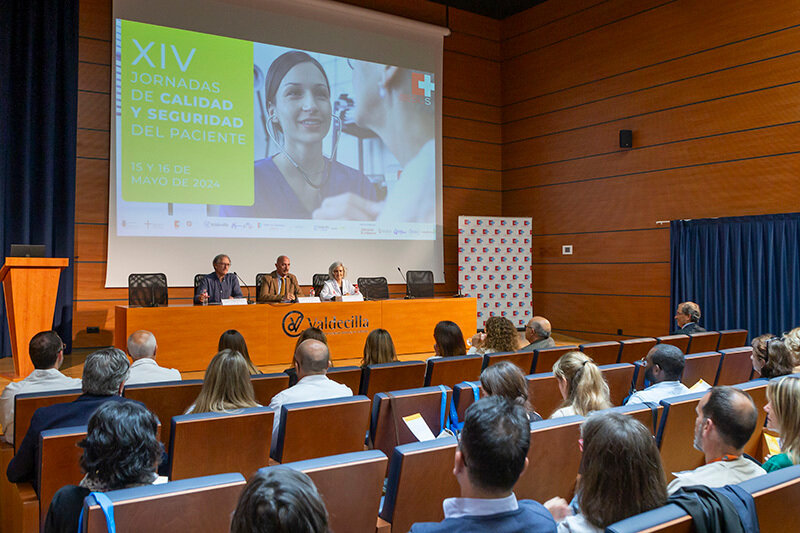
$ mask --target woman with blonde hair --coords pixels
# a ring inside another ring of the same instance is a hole
[[[237,351],[225,349],[216,354],[209,364],[206,372],[201,390],[195,403],[187,410],[187,414],[192,413],[215,412],[229,412],[244,408],[261,406],[255,401],[254,391],[250,379],[249,368],[243,356]]]
[[[795,465],[800,463],[800,378],[789,376],[780,379],[770,381],[767,388],[767,403],[764,408],[767,414],[766,424],[768,428],[780,434],[781,448],[781,453],[772,456],[763,464],[763,468],[768,472]]]
[[[365,342],[361,367],[365,367],[369,365],[384,363],[388,363],[397,361],[396,351],[391,336],[387,330],[379,328],[370,332]]]
[[[609,388],[600,370],[591,358],[579,351],[573,351],[565,354],[553,364],[553,372],[557,379],[560,392],[564,400],[560,408],[553,413],[549,418],[555,418],[574,415],[584,416],[593,411],[611,408]]]
[[[248,370],[250,374],[261,374],[250,358],[245,339],[241,333],[234,329],[229,329],[222,334],[218,343],[218,352],[227,349],[239,352],[244,358],[248,366]]]
[[[784,335],[785,343],[787,347],[792,354],[794,365],[793,373],[797,373],[800,372],[800,327],[796,327]]]
[[[504,317],[494,316],[488,318],[484,324],[485,332],[476,334],[471,340],[472,346],[467,354],[484,354],[502,352],[516,352],[519,348],[519,336],[517,331],[512,322]]]
[[[529,392],[527,382],[523,373],[516,365],[507,361],[500,361],[484,369],[480,376],[481,387],[485,396],[500,396],[520,405],[525,408],[530,421],[537,421],[542,420],[542,416],[535,412],[529,400]]]

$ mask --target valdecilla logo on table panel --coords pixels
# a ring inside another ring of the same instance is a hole
[[[297,310],[293,310],[284,315],[282,322],[282,329],[287,336],[294,337],[298,337],[304,328],[313,327],[321,329],[327,334],[348,333],[352,333],[369,327],[369,319],[359,314],[351,316],[347,318],[339,318],[335,315],[310,316],[306,317],[303,313]]]

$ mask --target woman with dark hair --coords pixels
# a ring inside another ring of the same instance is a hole
[[[794,367],[796,363],[792,353],[783,338],[770,334],[764,334],[753,339],[752,343],[753,351],[751,357],[754,370],[759,373],[761,377],[770,379],[776,377],[790,374],[794,372]]]
[[[156,472],[161,458],[163,448],[157,437],[158,419],[142,405],[136,402],[107,402],[101,405],[89,419],[87,437],[78,444],[84,451],[79,463],[85,475],[78,486],[70,485],[61,488],[54,496],[49,507],[44,527],[44,532],[76,532],[84,498],[91,492],[101,492],[151,484],[157,481],[166,482],[166,478],[159,478]]]
[[[435,343],[434,347],[435,357],[446,357],[464,355],[466,354],[466,347],[461,329],[456,323],[447,320],[438,322],[433,333]]]
[[[304,473],[288,468],[277,466],[258,471],[248,482],[240,497],[232,518],[230,533],[328,533],[328,513],[316,488],[310,478]]]
[[[585,416],[593,411],[611,408],[609,388],[600,370],[591,358],[581,352],[573,351],[565,354],[557,360],[553,367],[553,372],[557,380],[560,392],[564,400],[559,408],[549,418],[556,418],[574,415]]]
[[[362,368],[369,365],[393,362],[397,361],[396,351],[391,336],[387,330],[380,328],[370,331],[365,342],[361,364]]]
[[[535,412],[529,400],[529,392],[524,373],[515,365],[507,361],[500,361],[484,369],[480,377],[481,386],[485,396],[501,396],[524,407],[527,411],[530,422],[542,420],[541,416]]]
[[[317,60],[303,51],[289,51],[276,58],[269,67],[265,80],[266,130],[279,153],[255,162],[254,176],[255,184],[253,205],[244,206],[224,206],[219,210],[222,216],[305,219],[326,217],[324,200],[352,196],[372,201],[376,200],[376,189],[364,174],[335,160],[336,147],[341,130],[341,121],[332,115],[330,84],[325,70]],[[337,215],[356,220],[374,220],[376,213],[371,209],[363,213],[356,208],[359,202],[350,202],[350,212]],[[331,158],[323,157],[322,144],[334,120]]]
[[[228,349],[238,352],[243,356],[248,366],[249,373],[252,375],[262,373],[251,361],[245,340],[241,333],[234,329],[229,329],[222,334],[218,343],[218,352]]]
[[[201,390],[195,403],[187,409],[186,413],[223,412],[231,412],[240,409],[259,406],[255,399],[248,366],[243,356],[237,351],[225,349],[217,353],[208,365]]]
[[[580,477],[577,489],[577,503],[581,513],[569,517],[570,511],[566,501],[560,498],[550,499],[545,505],[558,522],[558,532],[600,533],[608,526],[623,519],[664,505],[667,499],[666,480],[657,446],[649,430],[634,418],[619,413],[608,412],[592,414],[581,427],[583,453],[580,468]]]
[[[471,347],[467,354],[483,354],[501,352],[516,352],[519,348],[519,336],[517,331],[512,322],[505,317],[493,316],[487,319],[484,325],[485,333],[477,333],[471,340]]]

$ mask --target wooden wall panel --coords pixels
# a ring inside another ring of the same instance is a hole
[[[606,340],[619,337],[665,334],[672,326],[669,305],[669,230],[657,220],[763,214],[797,211],[796,203],[785,192],[797,189],[800,160],[796,139],[800,133],[800,45],[800,14],[791,0],[778,0],[767,5],[735,0],[723,4],[686,0],[641,3],[625,0],[599,2],[548,2],[503,21],[503,215],[533,217],[534,311],[550,318],[555,330],[588,340]],[[634,130],[634,150],[618,148],[618,129]],[[561,256],[562,244],[573,244],[574,255]]]
[[[453,34],[444,41],[443,118],[444,189],[443,196],[445,247],[445,283],[437,285],[435,294],[450,295],[456,292],[457,256],[456,223],[459,214],[499,215],[502,208],[501,178],[502,160],[502,117],[500,76],[501,22],[443,6],[427,0],[346,0],[347,3],[441,26],[450,25]],[[112,42],[111,0],[81,0],[79,34],[79,100],[77,153],[75,274],[74,343],[75,347],[91,347],[112,344],[113,306],[127,302],[126,289],[104,289],[108,211],[110,82]],[[170,287],[170,299],[191,298],[191,289]],[[405,290],[404,285],[391,285],[392,295],[401,296]],[[86,334],[87,326],[100,327],[100,334]]]

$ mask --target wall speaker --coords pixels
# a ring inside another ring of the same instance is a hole
[[[633,137],[632,130],[619,130],[619,144],[620,148],[632,148],[632,143]]]

